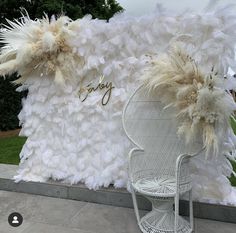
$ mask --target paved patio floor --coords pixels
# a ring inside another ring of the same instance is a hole
[[[133,209],[97,204],[48,197],[12,192],[0,191],[0,232],[3,233],[140,233],[134,214]],[[200,219],[196,219],[196,233],[236,233],[236,224],[225,223]],[[18,212],[23,216],[24,220],[22,225],[16,228],[12,227],[8,224],[8,215],[13,212]]]

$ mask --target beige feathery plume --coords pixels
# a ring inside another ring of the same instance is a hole
[[[66,79],[73,79],[75,76],[76,67],[74,66],[80,59],[77,54],[73,53],[68,41],[72,33],[71,27],[73,27],[73,23],[68,17],[62,16],[56,20],[54,19],[50,21],[46,15],[42,20],[33,21],[27,17],[23,17],[21,21],[16,20],[14,21],[8,21],[9,25],[0,35],[1,42],[6,45],[1,49],[0,62],[0,74],[2,76],[13,73],[17,71],[22,77],[14,82],[17,83],[23,83],[33,72],[41,76],[47,76],[54,77],[56,83],[63,84]]]
[[[178,127],[178,135],[184,135],[187,143],[191,141],[201,133],[203,141],[208,156],[211,153],[218,154],[220,146],[226,134],[229,124],[229,119],[231,115],[236,108],[236,105],[230,93],[225,92],[224,87],[216,86],[216,80],[219,79],[217,72],[212,71],[210,74],[204,74],[199,68],[194,59],[193,59],[178,46],[173,46],[168,53],[163,55],[152,61],[152,66],[144,76],[144,82],[149,92],[153,92],[168,107],[172,106],[176,109],[176,113],[179,124]]]

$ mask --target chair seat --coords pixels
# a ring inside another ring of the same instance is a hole
[[[149,195],[147,196],[167,197],[174,197],[176,193],[176,181],[175,177],[171,176],[164,176],[162,177],[144,177],[139,179],[132,183],[133,186],[135,190],[142,194]],[[184,193],[190,189],[190,183],[188,183],[180,185],[180,193]]]

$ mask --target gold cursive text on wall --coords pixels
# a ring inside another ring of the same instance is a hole
[[[103,82],[103,81],[105,77],[102,75],[99,80],[99,82],[95,87],[92,82],[90,83],[85,87],[80,88],[79,92],[79,96],[82,102],[84,102],[88,97],[91,93],[96,91],[105,89],[106,90],[103,96],[101,101],[102,105],[106,105],[109,101],[111,97],[113,87],[114,88],[115,88],[112,83],[113,82]],[[83,96],[82,98],[82,93],[84,93]]]

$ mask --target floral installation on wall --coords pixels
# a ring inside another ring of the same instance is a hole
[[[179,122],[178,129],[178,134],[185,137],[187,143],[199,137],[202,137],[203,145],[206,149],[206,155],[219,155],[222,151],[224,143],[229,143],[230,139],[234,134],[230,124],[230,117],[233,116],[236,109],[236,104],[230,92],[226,86],[228,82],[236,82],[234,77],[228,77],[224,74],[220,73],[215,67],[209,67],[209,72],[204,71],[190,55],[179,45],[177,44],[171,46],[168,52],[158,56],[152,60],[150,69],[146,73],[143,78],[148,91],[154,93],[167,107],[174,107],[176,110],[176,116]],[[232,144],[231,152],[235,150],[235,145]]]
[[[4,76],[16,72],[22,77],[15,81],[17,83],[24,83],[32,74],[42,76],[46,76],[54,78],[55,82],[62,84],[68,79],[76,79],[76,69],[81,58],[79,57],[77,53],[73,52],[70,43],[70,38],[74,36],[73,27],[75,25],[68,17],[64,16],[57,18],[59,19],[52,18],[50,21],[46,14],[43,19],[31,20],[28,16],[24,16],[20,19],[22,20],[8,21],[9,26],[5,26],[6,30],[1,33],[1,41],[4,45],[1,49],[0,63],[0,75]]]

